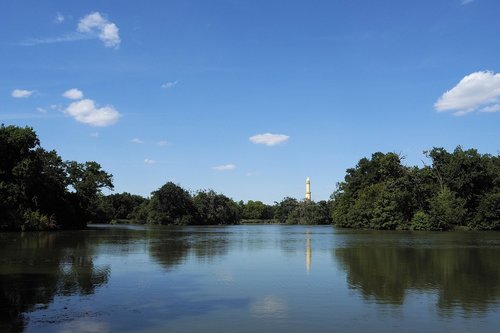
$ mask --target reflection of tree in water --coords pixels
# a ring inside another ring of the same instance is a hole
[[[491,303],[500,301],[500,266],[498,260],[500,253],[499,248],[449,248],[445,249],[400,247],[361,246],[335,249],[335,256],[347,273],[347,277],[350,287],[361,291],[365,299],[374,298],[376,301],[398,305],[404,303],[405,293],[410,290],[423,291],[431,291],[436,290],[438,295],[438,307],[443,310],[460,307],[465,311],[486,311]]]
[[[150,246],[150,252],[151,256],[166,268],[171,269],[183,263],[189,255],[194,255],[198,260],[209,262],[215,258],[226,254],[228,250],[229,241],[224,233],[219,234],[215,232],[204,232],[201,227],[198,231],[176,231],[172,230],[167,232],[165,231],[161,232],[155,240]]]
[[[63,232],[59,233],[36,233],[3,235],[0,264],[0,331],[15,332],[22,332],[25,326],[25,320],[24,313],[48,306],[53,300],[56,295],[71,295],[76,294],[87,295],[93,293],[95,288],[106,283],[110,272],[109,266],[99,267],[95,266],[92,259],[94,244],[90,242],[90,238],[78,232]]]

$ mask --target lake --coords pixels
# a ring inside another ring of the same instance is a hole
[[[413,233],[341,230],[330,226],[241,225],[217,227],[92,226],[89,230],[47,233],[0,233],[0,331],[11,332],[232,332],[487,332],[498,332],[500,319],[500,232]]]

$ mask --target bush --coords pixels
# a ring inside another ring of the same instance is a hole
[[[21,231],[34,231],[49,230],[53,230],[57,228],[57,226],[53,216],[49,216],[42,214],[38,211],[32,211],[28,209],[28,210],[24,212],[23,217],[23,223],[21,226]]]
[[[430,230],[430,222],[429,215],[423,211],[417,211],[414,215],[411,221],[410,226],[411,230]]]

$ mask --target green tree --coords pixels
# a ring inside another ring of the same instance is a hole
[[[275,204],[274,209],[274,218],[280,223],[286,223],[287,220],[289,215],[299,204],[297,200],[293,198],[287,197],[286,197],[280,202]]]
[[[209,225],[222,225],[237,224],[240,219],[240,210],[237,203],[225,196],[217,193],[211,190],[207,191],[200,191],[194,196],[193,201],[197,211],[197,215],[196,224]]]
[[[128,216],[127,218],[131,220],[133,223],[142,224],[146,224],[148,219],[149,212],[151,211],[151,204],[149,199],[145,199],[140,205],[136,206]]]
[[[112,220],[123,220],[130,219],[130,216],[134,209],[142,204],[146,199],[138,195],[131,194],[126,192],[118,193],[105,196],[101,196],[99,204],[99,208],[103,213],[106,217],[107,222],[110,222]]]
[[[429,230],[447,230],[452,229],[457,226],[462,225],[466,212],[464,205],[465,203],[463,199],[457,197],[454,192],[450,191],[446,186],[433,198],[431,199],[430,204],[431,208],[429,214]]]
[[[91,221],[95,206],[93,205],[102,187],[112,188],[111,175],[101,170],[99,165],[94,162],[79,164],[75,162],[63,162],[60,156],[54,151],[47,151],[40,147],[40,142],[33,129],[28,127],[7,126],[1,125],[0,130],[0,153],[2,157],[0,161],[0,229],[19,230],[40,230],[56,228],[84,228],[87,222]]]
[[[94,161],[82,163],[78,163],[73,161],[69,161],[65,164],[68,175],[68,184],[71,190],[70,197],[78,211],[78,216],[77,220],[81,228],[88,223],[95,221],[102,221],[99,214],[99,205],[101,190],[104,188],[113,189],[112,176],[101,169],[100,164]]]
[[[241,211],[241,215],[242,219],[253,219],[258,220],[256,219],[262,220],[273,219],[273,208],[270,206],[265,204],[261,201],[256,201],[250,200],[246,203],[240,202]]]
[[[287,224],[319,225],[330,224],[331,220],[329,212],[328,205],[325,201],[321,201],[317,203],[310,201],[301,201],[288,215],[286,221]]]
[[[172,182],[168,182],[156,191],[152,192],[152,196],[149,205],[150,210],[148,214],[147,222],[150,224],[177,225],[182,225],[191,224],[195,218],[196,210],[192,199],[189,193],[181,187]]]
[[[478,207],[477,212],[475,216],[471,222],[471,227],[475,229],[486,230],[500,230],[500,191],[495,193],[490,193],[482,197]]]

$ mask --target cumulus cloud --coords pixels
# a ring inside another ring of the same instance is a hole
[[[479,110],[485,112],[492,112],[496,111],[497,107],[500,103],[500,74],[489,71],[479,71],[466,76],[454,87],[450,90],[445,92],[434,105],[438,112],[453,111],[455,115],[462,115]]]
[[[167,82],[161,85],[161,88],[166,89],[170,89],[174,87],[178,84],[178,81],[174,81],[172,82]]]
[[[15,98],[27,98],[31,96],[34,92],[35,91],[31,91],[20,89],[16,89],[12,91],[11,96]]]
[[[79,22],[78,27],[78,31],[82,33],[98,33],[99,39],[103,42],[106,47],[118,48],[121,42],[119,34],[119,28],[113,23],[109,21],[98,12],[94,12],[82,18]]]
[[[290,137],[286,135],[282,134],[278,134],[266,133],[264,134],[258,134],[253,136],[249,138],[250,141],[256,144],[263,144],[269,146],[273,146],[278,145],[287,141]]]
[[[46,109],[41,107],[37,107],[36,110],[38,112],[43,113],[47,113],[47,110]]]
[[[43,44],[47,44],[77,41],[98,38],[105,44],[103,46],[117,49],[121,42],[119,34],[119,29],[115,23],[111,22],[100,13],[98,12],[94,12],[80,19],[77,27],[77,31],[68,32],[56,37],[34,38],[30,38],[20,42],[20,45],[27,46],[33,46]],[[61,23],[65,20],[64,16],[58,13],[54,21],[56,23]]]
[[[76,100],[78,99],[82,99],[84,95],[83,96],[83,92],[78,89],[74,88],[72,88],[63,93],[62,96],[67,98],[70,99]]]
[[[155,160],[146,158],[144,161],[145,164],[150,165],[156,164],[158,162]]]
[[[72,117],[79,122],[93,126],[99,127],[103,127],[111,125],[117,122],[121,114],[112,106],[98,107],[93,100],[89,99],[85,99],[75,102],[71,103],[64,112]]]
[[[216,171],[230,171],[235,169],[237,167],[233,164],[223,164],[225,165],[214,166],[212,169]]]
[[[133,139],[129,142],[136,144],[143,144],[144,142],[144,141],[138,138],[135,138]]]

